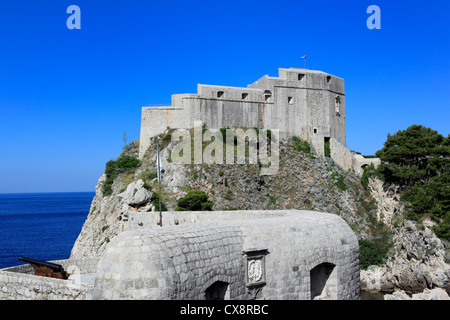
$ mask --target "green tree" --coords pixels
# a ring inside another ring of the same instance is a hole
[[[383,149],[379,150],[376,154],[382,161],[378,171],[384,178],[386,182],[392,182],[400,185],[402,192],[402,200],[407,202],[407,219],[419,220],[425,216],[429,216],[435,219],[438,223],[434,231],[442,238],[450,239],[450,136],[444,137],[434,130],[418,125],[413,125],[405,130],[399,131],[394,135],[389,135]]]
[[[381,245],[376,242],[372,242],[367,240],[359,239],[360,257],[360,269],[365,270],[372,265],[381,266],[385,261],[390,247]]]
[[[413,125],[408,128],[393,135],[388,134],[388,137],[383,149],[377,151],[376,155],[383,162],[379,169],[387,181],[399,183],[400,185],[410,187],[414,186],[416,182],[428,183],[431,178],[443,172],[448,165],[450,151],[448,143],[448,138],[445,138],[436,131],[419,125]]]
[[[178,198],[176,211],[212,211],[213,202],[208,200],[208,195],[204,191],[198,190],[191,190],[183,197],[179,199]]]

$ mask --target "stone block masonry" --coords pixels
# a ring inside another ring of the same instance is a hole
[[[355,235],[344,221],[338,216],[324,213],[292,210],[284,211],[260,212],[265,216],[260,218],[219,220],[180,224],[161,228],[139,228],[125,231],[112,240],[99,261],[96,286],[93,293],[93,299],[207,299],[212,297],[224,299],[279,299],[283,300],[322,299],[359,299],[359,246]],[[250,264],[251,251],[267,253],[259,260]],[[257,210],[249,213],[257,216]],[[255,285],[250,279],[256,280]]]
[[[86,281],[86,275],[90,275],[95,274],[98,260],[93,258],[86,258],[84,259],[73,259],[50,261],[61,265],[72,274],[80,274],[78,279],[76,275],[66,280],[44,277],[34,275],[34,268],[28,264],[7,268],[0,270],[0,300],[88,300],[92,299],[91,292],[94,286],[93,281]]]
[[[173,94],[171,106],[161,107],[142,107],[139,159],[143,158],[152,138],[165,132],[168,128],[175,129],[193,129],[198,122],[206,124],[208,129],[215,129],[239,127],[278,130],[281,139],[287,139],[295,136],[310,143],[319,155],[325,156],[325,144],[331,148],[331,158],[345,170],[353,170],[360,174],[367,161],[359,159],[353,159],[353,154],[346,148],[345,97],[344,79],[319,71],[294,68],[279,68],[279,77],[264,76],[245,88],[235,87],[197,84],[197,94]]]
[[[320,212],[292,210],[263,211],[183,212],[165,212],[163,218],[168,222],[162,227],[156,226],[154,213],[138,213],[130,227],[111,240],[100,258],[85,258],[51,261],[62,265],[72,277],[66,280],[34,276],[30,264],[0,270],[0,299],[53,299],[57,300],[126,299],[183,300],[235,299],[239,300],[256,299],[291,300],[327,299],[344,300],[359,299],[360,290],[359,257],[359,247],[357,238],[348,225],[338,216]]]
[[[197,94],[177,94],[172,96],[172,105],[165,107],[143,107],[142,112],[140,142],[140,158],[142,158],[150,143],[150,138],[162,133],[169,127],[175,129],[188,129],[193,128],[196,121],[202,121],[211,129],[216,129],[239,126],[280,130],[280,138],[288,138],[295,136],[314,143],[314,136],[322,136],[322,145],[324,137],[333,137],[345,146],[345,99],[344,80],[340,78],[320,71],[292,68],[287,69],[279,68],[279,77],[265,76],[245,88],[198,84]]]

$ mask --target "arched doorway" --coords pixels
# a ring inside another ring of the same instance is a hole
[[[310,274],[310,286],[311,300],[337,300],[337,271],[334,264],[328,263],[322,263],[311,269]]]
[[[205,299],[208,300],[227,300],[230,298],[229,295],[229,284],[226,282],[220,281],[216,281],[210,286],[205,290]]]

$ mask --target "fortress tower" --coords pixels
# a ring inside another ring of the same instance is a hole
[[[343,79],[320,71],[292,68],[287,69],[279,68],[279,77],[270,77],[266,75],[245,88],[235,87],[198,84],[197,94],[178,94],[172,95],[172,105],[165,107],[142,107],[142,113],[139,157],[142,158],[149,145],[151,137],[163,133],[168,127],[189,129],[194,127],[194,121],[201,121],[207,124],[207,129],[215,129],[238,126],[271,129],[279,129],[281,139],[296,136],[303,140],[309,141],[319,155],[325,156],[325,145],[330,145],[331,157],[345,170],[354,168],[353,162],[358,161],[346,147],[345,116],[345,92]]]

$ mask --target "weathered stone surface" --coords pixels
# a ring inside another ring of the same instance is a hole
[[[447,292],[440,288],[435,288],[433,289],[425,289],[422,293],[412,294],[412,296],[407,295],[404,291],[396,291],[391,294],[387,294],[384,296],[384,300],[450,300],[450,296],[447,293]]]
[[[361,280],[362,288],[372,291],[390,291],[395,288],[400,288],[403,290],[414,293],[421,292],[427,288],[438,287],[446,289],[450,288],[450,266],[445,259],[446,249],[442,241],[429,229],[420,230],[413,221],[406,221],[399,226],[393,229],[394,233],[394,249],[391,250],[391,254],[384,266],[371,268],[361,271]]]
[[[119,199],[123,199],[124,202],[130,206],[138,207],[143,205],[149,202],[153,193],[144,188],[144,180],[140,179],[136,181],[129,184],[124,192],[118,195]]]
[[[266,249],[264,276],[265,282],[258,297],[269,299],[359,299],[359,251],[358,242],[355,235],[345,222],[338,216],[319,212],[301,211],[286,211],[183,212],[171,212],[167,214],[189,216],[194,214],[205,222],[188,223],[160,228],[148,228],[136,226],[131,231],[125,231],[114,238],[106,248],[99,261],[94,299],[204,299],[209,287],[219,282],[226,285],[226,291],[229,299],[246,299],[250,298],[246,282],[246,261],[243,253],[249,250]],[[155,216],[150,213],[140,213],[149,218],[143,220],[149,221]]]

